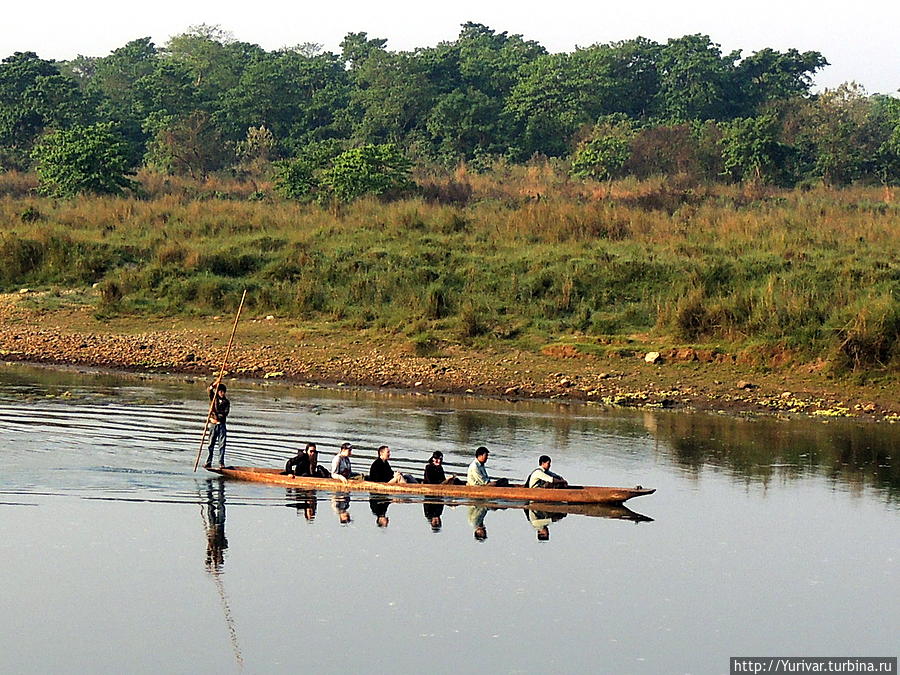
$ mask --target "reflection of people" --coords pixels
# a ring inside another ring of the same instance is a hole
[[[474,534],[474,538],[479,541],[483,541],[487,539],[487,532],[484,521],[488,509],[484,506],[468,506],[468,519],[470,524],[473,528]]]
[[[427,502],[423,504],[423,508],[425,519],[429,521],[433,532],[439,532],[442,527],[442,519],[441,519],[444,508],[444,503],[429,503]]]
[[[424,470],[423,483],[430,484],[461,484],[454,474],[447,478],[443,466],[443,453],[440,451],[434,451]]]
[[[288,502],[287,506],[296,508],[298,516],[302,512],[307,521],[314,521],[317,509],[317,497],[315,492],[306,491],[293,488],[287,488],[286,495]]]
[[[381,528],[386,528],[389,524],[389,519],[387,515],[387,510],[390,503],[390,499],[380,496],[372,496],[369,501],[371,510],[376,519],[377,526]]]
[[[549,541],[550,536],[549,527],[550,524],[564,518],[567,514],[551,513],[526,509],[525,514],[532,526],[535,528],[538,541]]]
[[[340,524],[347,524],[351,522],[351,517],[349,512],[350,502],[350,496],[346,493],[334,493],[332,496],[332,508],[338,516]]]
[[[526,482],[526,487],[531,488],[559,488],[566,487],[568,484],[562,477],[550,470],[551,458],[546,455],[541,455],[539,459],[539,466],[530,473]]]
[[[489,453],[487,447],[481,446],[475,451],[475,458],[470,465],[467,472],[467,480],[466,484],[472,486],[508,486],[508,480],[503,478],[492,480],[486,470],[485,465],[488,459]]]
[[[207,483],[207,493],[206,514],[207,544],[206,565],[207,569],[213,572],[218,572],[224,563],[224,551],[229,547],[225,534],[225,504],[224,483],[222,479],[209,479]]]
[[[208,448],[208,458],[203,467],[209,469],[211,466],[215,449],[218,445],[219,453],[218,467],[223,469],[227,434],[226,419],[230,411],[230,402],[226,395],[227,386],[220,382],[216,388],[215,382],[208,387],[208,392],[211,403],[209,416],[210,434],[210,440]]]
[[[372,482],[389,483],[407,483],[406,479],[398,472],[393,471],[389,462],[391,451],[390,446],[383,445],[378,448],[378,456],[372,463],[368,477],[368,480]]]
[[[350,457],[352,453],[353,447],[351,443],[347,442],[341,444],[339,452],[333,459],[331,473],[333,478],[336,478],[345,482],[350,479],[360,477],[360,475],[352,473],[352,469]]]

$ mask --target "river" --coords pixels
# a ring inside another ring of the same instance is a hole
[[[521,479],[544,453],[553,456],[553,469],[576,483],[652,487],[658,491],[600,516],[534,513],[511,507],[485,510],[469,505],[373,500],[226,481],[193,467],[207,403],[202,382],[176,377],[145,377],[0,364],[0,560],[0,672],[185,673],[209,672],[590,673],[728,673],[730,656],[896,656],[900,621],[900,461],[900,426],[846,421],[751,419],[666,411],[607,410],[590,406],[300,388],[281,384],[230,382],[229,463],[279,467],[301,442],[315,439],[326,462],[343,440],[355,443],[354,470],[366,470],[381,443],[392,446],[394,468],[418,473],[433,449],[444,451],[447,471],[464,472],[476,445],[489,446],[491,474]],[[488,536],[474,536],[480,519]]]

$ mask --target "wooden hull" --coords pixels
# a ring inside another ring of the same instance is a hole
[[[294,477],[290,475],[284,475],[277,469],[246,467],[239,466],[208,470],[229,479],[268,483],[292,488],[338,492],[360,492],[393,495],[421,495],[469,500],[535,502],[542,504],[621,504],[634,497],[652,494],[655,489],[610,487],[572,486],[562,489],[531,489],[513,486],[505,487],[483,486],[415,484],[389,484],[364,481],[344,481],[328,478]]]

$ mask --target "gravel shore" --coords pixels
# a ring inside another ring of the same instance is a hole
[[[644,353],[612,357],[579,354],[576,349],[475,349],[449,344],[430,356],[419,356],[403,336],[350,332],[320,324],[309,326],[273,318],[258,317],[242,320],[227,369],[230,377],[276,379],[327,386],[362,386],[488,396],[512,400],[537,398],[586,401],[605,406],[657,407],[742,414],[807,415],[823,418],[848,417],[891,422],[900,421],[900,393],[894,377],[876,384],[854,383],[852,378],[830,379],[819,364],[761,366],[737,355],[661,346],[653,363],[646,362]],[[96,320],[87,307],[71,307],[50,311],[33,308],[16,293],[0,297],[0,360],[87,366],[141,372],[190,374],[211,378],[221,366],[233,321],[225,316],[203,320]]]

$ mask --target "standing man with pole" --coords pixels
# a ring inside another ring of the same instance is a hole
[[[244,290],[235,318],[231,335],[219,374],[215,382],[209,387],[210,401],[210,406],[194,465],[195,473],[199,463],[205,440],[207,431],[211,423],[214,425],[212,438],[209,449],[209,458],[205,467],[210,469],[214,444],[217,439],[216,434],[216,427],[219,426],[216,422],[217,417],[214,412],[219,401],[219,393],[224,401],[225,418],[230,410],[230,403],[225,396],[226,387],[221,382],[224,376],[226,367],[234,340],[238,323],[247,292]],[[221,436],[220,457],[220,467],[224,466],[225,436],[226,435],[224,417],[219,432]]]
[[[226,395],[227,388],[225,384],[213,382],[208,388],[211,406],[209,417],[209,424],[211,428],[207,460],[203,468],[211,468],[215,447],[219,446],[219,455],[218,468],[223,468],[227,437],[226,418],[230,411],[230,402]]]

